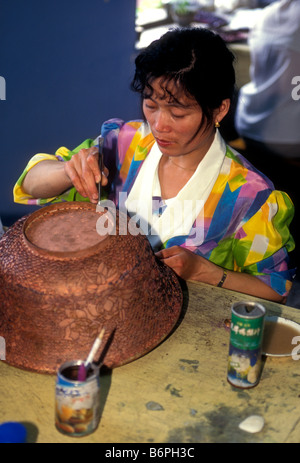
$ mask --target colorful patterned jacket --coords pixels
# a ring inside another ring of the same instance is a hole
[[[257,170],[241,155],[227,146],[225,159],[219,175],[209,196],[205,203],[200,223],[204,230],[204,240],[200,246],[191,246],[189,236],[177,236],[170,239],[162,245],[167,248],[176,245],[185,247],[226,269],[252,274],[270,286],[281,295],[287,295],[291,285],[293,271],[288,268],[288,252],[294,248],[294,241],[289,232],[288,226],[292,219],[294,212],[293,204],[286,193],[275,190],[270,180]],[[143,163],[155,141],[147,125],[141,121],[125,122],[119,119],[112,119],[103,124],[101,134],[105,137],[104,152],[105,164],[110,172],[110,188],[107,195],[117,201],[118,193],[122,191],[129,193]],[[14,198],[17,203],[40,205],[64,201],[87,201],[73,188],[57,197],[45,199],[34,199],[22,191],[22,182],[27,172],[37,163],[46,159],[65,161],[82,148],[87,148],[96,144],[96,140],[88,139],[72,151],[64,147],[59,148],[55,155],[37,154],[31,159],[14,187]]]

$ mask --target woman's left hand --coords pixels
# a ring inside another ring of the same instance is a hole
[[[156,257],[173,269],[178,276],[185,280],[193,280],[217,286],[223,276],[223,268],[198,255],[187,249],[180,246],[174,246],[160,251],[156,253]],[[255,276],[244,272],[229,271],[223,287],[247,294],[281,303],[285,303],[285,298],[276,292],[269,286]]]
[[[156,257],[173,269],[178,276],[185,280],[193,280],[200,281],[211,284],[218,284],[223,274],[223,269],[214,264],[203,257],[198,255],[187,249],[180,246],[174,246],[163,250],[156,253]]]

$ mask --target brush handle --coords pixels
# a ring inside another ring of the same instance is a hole
[[[99,347],[100,347],[101,342],[102,341],[97,338],[86,360],[84,364],[86,368],[90,363],[92,363],[94,357]]]
[[[93,361],[94,357],[98,350],[101,344],[105,330],[106,329],[102,329],[101,333],[99,335],[96,339],[86,360],[84,363],[85,367],[87,367]]]

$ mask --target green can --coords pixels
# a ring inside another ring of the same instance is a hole
[[[229,352],[228,363],[228,370],[227,379],[229,383],[236,387],[243,388],[251,388],[257,385],[260,379],[261,367],[261,349],[263,336],[264,322],[264,318],[266,311],[263,305],[255,302],[242,302],[235,302],[231,308],[232,315],[231,319]]]

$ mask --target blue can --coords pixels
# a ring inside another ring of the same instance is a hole
[[[66,435],[74,437],[82,437],[95,431],[99,424],[100,418],[100,377],[98,368],[90,368],[87,373],[87,377],[85,381],[78,381],[78,376],[79,368],[82,363],[81,359],[64,363],[59,369],[57,375],[55,395],[55,423],[57,430]]]

